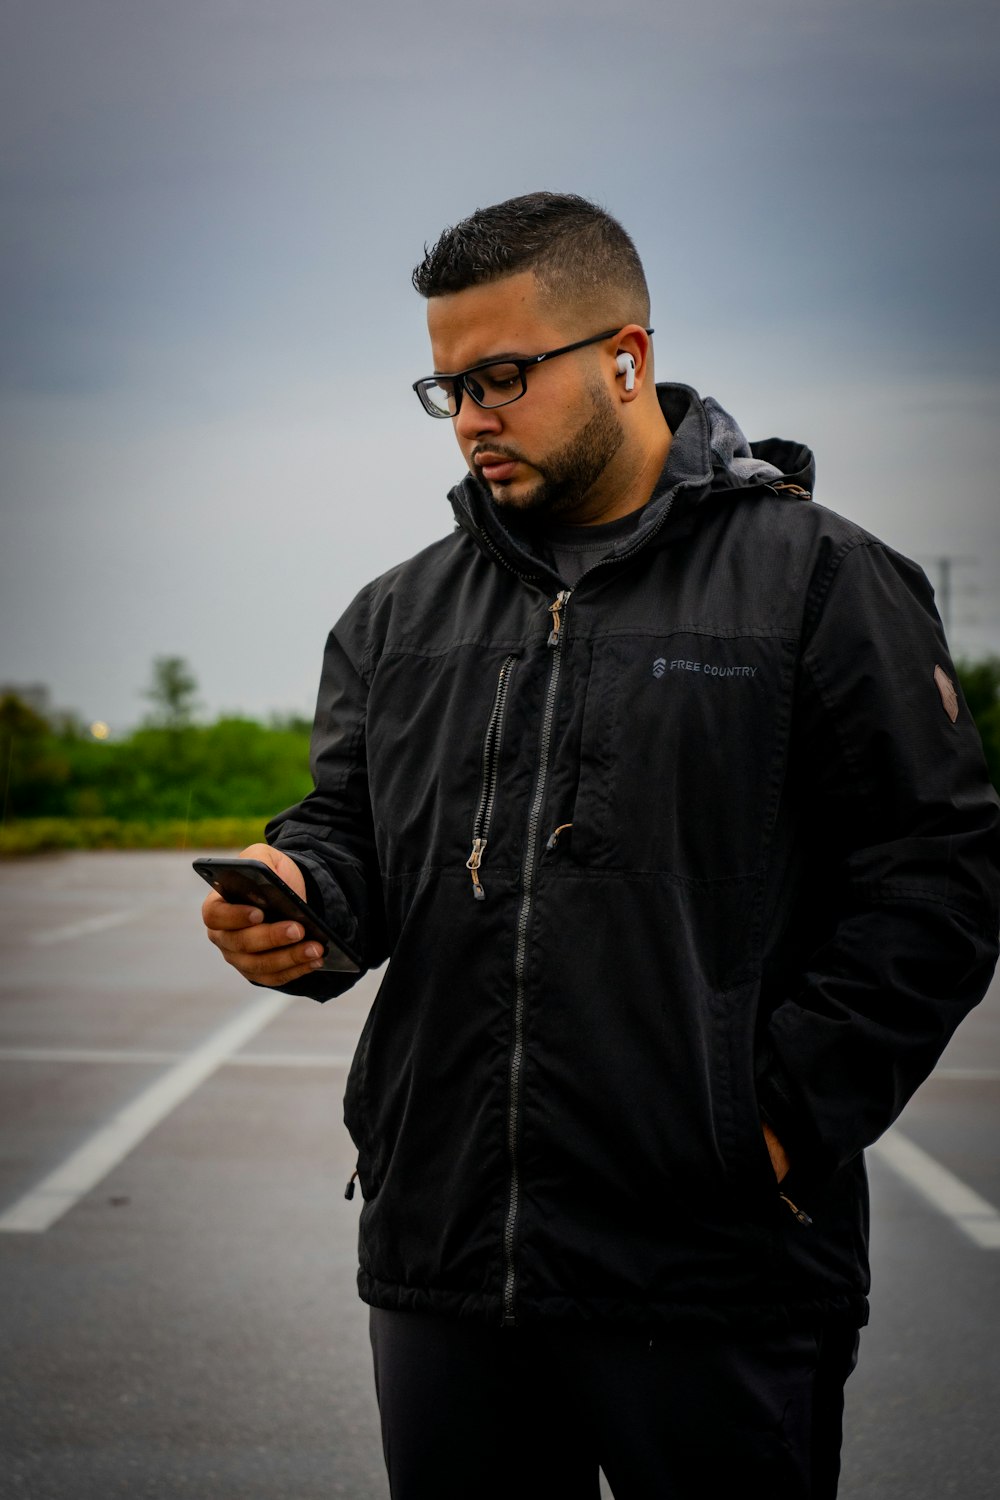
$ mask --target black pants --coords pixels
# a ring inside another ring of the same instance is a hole
[[[740,1338],[715,1330],[675,1334],[591,1325],[544,1325],[507,1330],[429,1315],[371,1310],[371,1335],[385,1455],[393,1500],[598,1500],[598,1467],[602,1467],[617,1500],[714,1500],[750,1492],[770,1500],[834,1500],[838,1481],[844,1384],[856,1361],[857,1333],[840,1325],[779,1336]]]

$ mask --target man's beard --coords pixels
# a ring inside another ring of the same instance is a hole
[[[576,508],[601,475],[624,441],[624,432],[615,406],[603,385],[595,384],[590,391],[594,405],[593,414],[578,433],[553,455],[534,465],[541,477],[532,489],[516,497],[506,498],[504,484],[490,486],[495,504],[526,514],[558,516]]]

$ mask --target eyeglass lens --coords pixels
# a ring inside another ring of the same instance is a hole
[[[517,365],[510,363],[497,363],[464,376],[462,381],[466,390],[479,405],[486,408],[500,406],[518,398],[523,392],[524,384],[520,370]],[[435,410],[447,415],[453,415],[455,411],[455,391],[456,381],[443,379],[423,386],[427,398]]]

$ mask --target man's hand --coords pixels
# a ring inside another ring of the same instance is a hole
[[[762,1129],[772,1165],[778,1184],[782,1181],[790,1169],[790,1164],[784,1148],[771,1128],[767,1123],[762,1122]]]
[[[323,949],[315,940],[305,942],[302,925],[292,922],[265,923],[263,914],[257,907],[231,905],[213,889],[202,904],[202,917],[210,939],[221,951],[225,959],[247,979],[264,986],[276,987],[286,984],[322,967]],[[305,901],[306,895],[305,880],[299,867],[290,857],[261,842],[241,851],[240,858],[255,859],[267,864]]]

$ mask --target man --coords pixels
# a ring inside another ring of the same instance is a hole
[[[654,384],[647,283],[631,240],[612,218],[578,197],[539,193],[488,208],[443,234],[413,276],[426,301],[435,373],[414,386],[428,414],[451,421],[470,474],[450,495],[458,529],[364,589],[329,636],[312,745],[316,790],[244,853],[267,860],[373,966],[391,960],[355,1056],[345,1102],[362,1191],[359,1286],[370,1315],[386,1455],[393,1496],[595,1496],[600,1463],[618,1500],[723,1495],[752,1485],[772,1499],[836,1494],[843,1391],[867,1308],[865,1148],[887,1128],[987,985],[995,962],[1000,815],[922,573],[865,532],[811,502],[813,463],[807,448],[775,439],[749,448],[729,415],[684,386]],[[252,981],[324,1000],[346,988],[299,929],[208,896],[203,919],[228,961]]]

